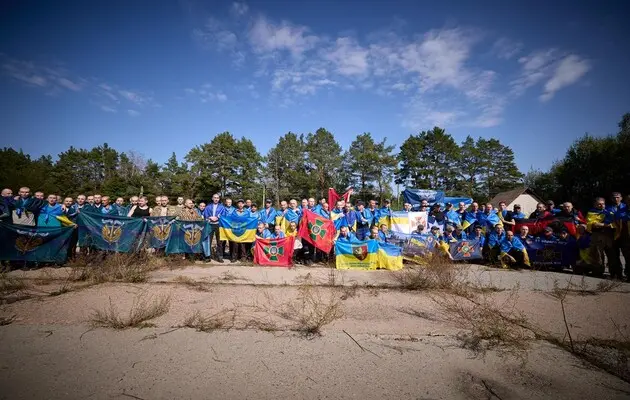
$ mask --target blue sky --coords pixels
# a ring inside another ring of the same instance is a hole
[[[463,1],[257,1],[248,3],[208,1],[8,1],[0,5],[0,122],[3,134],[0,145],[21,148],[32,155],[57,154],[71,146],[88,148],[106,142],[120,151],[132,150],[163,163],[174,150],[180,159],[194,146],[210,141],[215,134],[228,130],[238,137],[249,137],[264,155],[286,131],[308,133],[325,126],[345,148],[358,133],[367,132],[398,145],[409,135],[439,125],[460,141],[467,135],[497,138],[514,149],[518,166],[524,171],[532,167],[545,169],[564,154],[571,142],[586,132],[596,135],[617,133],[617,124],[623,113],[630,112],[630,94],[627,73],[630,68],[628,6],[619,1],[600,2],[560,1],[547,2]]]

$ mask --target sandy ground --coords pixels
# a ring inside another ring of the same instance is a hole
[[[402,291],[392,287],[397,281],[388,271],[339,271],[334,274],[334,283],[343,287],[331,287],[331,270],[324,268],[268,268],[227,265],[195,266],[180,269],[155,271],[145,284],[104,284],[53,296],[46,295],[62,287],[65,270],[13,271],[11,275],[34,280],[42,277],[62,279],[36,288],[37,297],[0,305],[0,316],[16,316],[14,323],[0,327],[0,399],[75,398],[105,399],[119,397],[148,399],[199,398],[344,398],[405,399],[630,398],[630,384],[586,364],[561,349],[541,341],[534,343],[525,361],[491,351],[482,357],[462,348],[456,337],[463,325],[444,314],[433,298],[440,293]],[[460,279],[491,289],[483,297],[500,305],[509,299],[539,328],[562,338],[565,330],[559,301],[549,294],[555,285],[565,286],[569,280],[584,290],[596,288],[600,280],[546,272],[490,270],[472,265]],[[610,292],[593,295],[570,294],[566,301],[566,314],[574,339],[618,339],[620,333],[628,333],[630,285],[622,284]],[[90,330],[89,322],[92,312],[113,306],[125,315],[140,298],[152,300],[161,296],[171,296],[169,312],[152,321],[155,327],[117,331],[101,328]],[[310,283],[307,290],[323,304],[336,304],[343,317],[323,327],[323,336],[307,339],[292,331],[297,320],[281,315],[287,304],[299,304],[305,281]],[[207,333],[188,328],[176,328],[197,311],[207,316],[224,310],[235,318],[234,329]],[[263,332],[252,321],[272,323],[276,332]],[[188,284],[176,282],[186,277]]]

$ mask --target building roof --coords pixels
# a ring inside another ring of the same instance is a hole
[[[517,199],[520,195],[524,194],[528,194],[535,198],[538,202],[542,202],[542,199],[537,195],[530,189],[526,187],[522,187],[508,191],[499,193],[491,200],[492,205],[497,205],[501,202],[505,202],[508,206]]]

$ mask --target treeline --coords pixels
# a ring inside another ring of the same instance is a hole
[[[104,144],[89,150],[71,147],[59,155],[56,161],[49,155],[32,160],[28,154],[9,148],[0,151],[0,181],[4,187],[16,188],[25,185],[35,190],[72,196],[97,192],[126,197],[140,193],[150,196],[160,194],[190,197],[194,199],[209,199],[213,193],[260,199],[264,190],[266,196],[277,200],[325,195],[330,186],[340,191],[352,185],[363,199],[393,197],[393,184],[446,191],[450,195],[466,195],[482,200],[520,184],[523,176],[515,165],[513,151],[498,140],[467,137],[460,145],[442,129],[437,127],[408,137],[398,151],[384,139],[377,142],[369,132],[358,135],[346,150],[341,147],[332,133],[323,128],[305,135],[290,132],[281,137],[273,148],[263,157],[248,138],[236,138],[227,131],[217,135],[209,142],[195,147],[181,161],[173,154],[163,166],[134,152],[120,152]]]
[[[619,130],[617,134],[603,137],[594,137],[587,134],[575,141],[568,150],[564,158],[554,163],[549,171],[532,170],[525,176],[525,183],[545,198],[572,202],[577,206],[583,209],[591,208],[593,199],[598,196],[604,196],[608,202],[610,195],[613,191],[618,191],[625,195],[630,194],[630,113],[626,113],[618,124]]]

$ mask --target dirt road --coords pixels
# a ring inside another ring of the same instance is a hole
[[[61,283],[50,282],[37,288],[45,295],[0,306],[0,316],[15,316],[14,322],[0,328],[0,399],[109,399],[114,398],[159,399],[259,399],[276,398],[447,399],[630,398],[630,384],[583,361],[545,341],[532,341],[528,350],[517,357],[502,353],[500,347],[481,354],[461,347],[462,324],[445,314],[435,302],[436,292],[404,291],[384,284],[394,284],[390,274],[374,271],[341,273],[334,278],[344,287],[329,287],[330,270],[316,268],[291,270],[253,267],[199,266],[184,269],[155,271],[147,284],[105,284],[59,294],[55,292]],[[549,294],[554,282],[566,282],[568,275],[532,272],[488,271],[474,267],[466,279],[484,283],[489,290],[479,292],[499,304],[509,300],[534,324],[561,337],[565,329],[558,300]],[[573,293],[566,298],[566,314],[575,340],[596,337],[616,340],[630,318],[628,284],[605,293],[586,293],[597,286],[598,280],[579,282],[583,294]],[[153,299],[170,295],[170,306],[165,314],[150,321],[150,328],[117,330],[88,326],[95,310],[107,310],[112,305],[124,317],[140,298]],[[322,334],[306,337],[296,328],[304,315],[287,315],[287,304],[301,304],[306,280],[310,298],[317,300],[322,308],[334,305],[341,316],[321,327]],[[224,313],[231,316],[216,330],[201,332],[181,326],[197,311],[205,315]],[[34,279],[39,272],[16,273]]]

